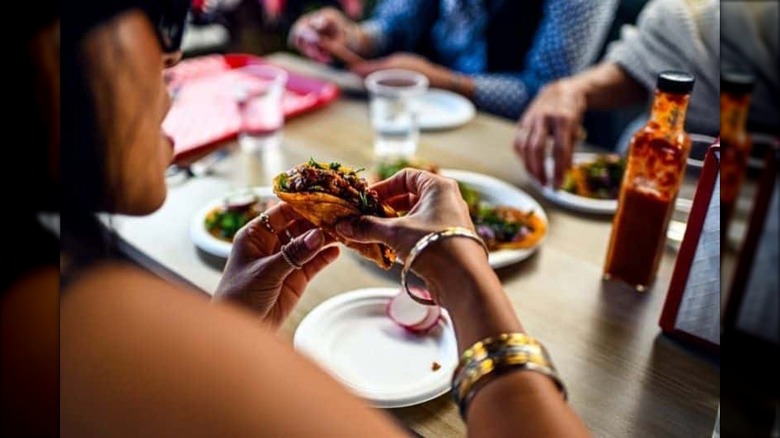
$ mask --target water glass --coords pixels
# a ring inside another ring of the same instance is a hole
[[[281,143],[284,115],[282,101],[288,76],[286,71],[280,68],[268,65],[249,65],[236,70],[235,97],[241,116],[241,127],[239,137],[239,143],[242,150],[254,151],[271,146],[277,146]]]
[[[418,111],[419,105],[418,100],[428,89],[428,80],[424,75],[411,71],[395,69],[374,72],[366,78],[365,83],[370,95],[370,115],[371,123],[374,133],[374,156],[380,159],[402,157],[412,157],[416,152],[419,139]]]

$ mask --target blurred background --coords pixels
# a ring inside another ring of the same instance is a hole
[[[184,57],[188,58],[213,53],[247,53],[261,56],[277,52],[296,52],[287,43],[290,30],[297,19],[307,13],[326,7],[335,7],[356,22],[369,18],[381,0],[193,0],[193,11],[189,18],[189,25],[184,35],[183,46]],[[646,109],[646,105],[642,104],[616,111],[588,111],[583,124],[588,133],[588,142],[610,149],[618,141],[626,126]],[[600,60],[606,52],[609,44],[619,39],[621,30],[625,24],[635,24],[638,16],[648,0],[620,0],[606,38],[593,62]]]

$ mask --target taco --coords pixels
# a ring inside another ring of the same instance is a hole
[[[310,160],[276,176],[274,180],[274,193],[283,201],[289,204],[296,212],[316,226],[320,227],[347,246],[355,250],[384,269],[390,269],[395,261],[395,252],[384,244],[376,243],[365,244],[345,240],[332,229],[339,220],[366,215],[382,217],[396,217],[394,209],[381,203],[376,192],[368,188],[368,183],[358,174],[361,170],[354,170],[335,162],[327,163]]]
[[[526,212],[507,206],[495,206],[485,203],[481,203],[478,209],[470,214],[478,235],[484,240],[490,251],[505,249],[526,249],[537,245],[544,237],[547,231],[545,222],[539,215],[532,211]]]

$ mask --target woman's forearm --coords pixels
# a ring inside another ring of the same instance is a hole
[[[467,239],[455,238],[440,242],[436,253],[447,255],[443,258],[433,254],[425,261],[427,273],[432,271],[433,275],[425,275],[427,285],[433,294],[448,311],[454,323],[460,353],[481,339],[503,332],[522,332],[523,328],[502,288],[499,280],[487,262],[482,248],[475,242]]]
[[[502,333],[525,332],[495,273],[486,261],[483,250],[476,242],[465,239],[449,239],[440,243],[437,253],[428,256],[422,274],[438,271],[438,275],[428,275],[427,285],[433,294],[448,311],[454,323],[460,354],[482,339]],[[532,371],[516,371],[497,377],[478,390],[468,407],[467,422],[469,436],[589,436],[589,432],[565,401],[558,388],[548,376]]]

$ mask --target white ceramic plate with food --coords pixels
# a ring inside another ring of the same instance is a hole
[[[243,196],[249,194],[254,193],[261,202],[270,199],[276,200],[271,187],[258,187],[243,191],[238,191],[225,196],[210,202],[195,214],[190,225],[190,236],[193,242],[197,247],[206,252],[217,257],[226,258],[228,257],[232,248],[232,242],[217,237],[210,232],[206,225],[206,220],[210,212],[225,204],[225,200],[230,196]]]
[[[411,333],[391,320],[386,313],[388,302],[400,292],[397,288],[367,288],[342,293],[327,300],[308,313],[297,328],[294,337],[294,348],[310,357],[349,389],[372,403],[375,407],[392,408],[417,405],[449,392],[451,376],[458,362],[457,345],[452,324],[448,314],[444,310],[438,325],[424,335]]]
[[[555,189],[550,186],[542,186],[536,178],[530,177],[531,184],[549,201],[559,206],[575,211],[592,214],[601,214],[608,215],[615,214],[617,210],[618,202],[617,198],[613,199],[598,199],[582,196],[559,189]],[[573,157],[573,164],[578,164],[594,161],[598,156],[603,154],[576,152]],[[551,156],[546,161],[547,174],[551,176],[553,175],[554,162]]]
[[[489,252],[489,264],[495,269],[504,267],[525,260],[535,252],[544,241],[549,230],[549,222],[545,212],[539,203],[526,193],[518,188],[506,182],[487,175],[460,170],[444,169],[440,173],[444,176],[452,178],[468,186],[478,192],[485,202],[495,205],[504,205],[528,212],[532,211],[542,219],[547,230],[544,237],[531,248],[523,249],[503,249]]]
[[[454,128],[464,125],[473,119],[476,114],[476,109],[472,102],[466,98],[456,93],[450,91],[439,89],[429,89],[419,100],[419,117],[418,121],[420,129],[426,131],[442,130]]]

